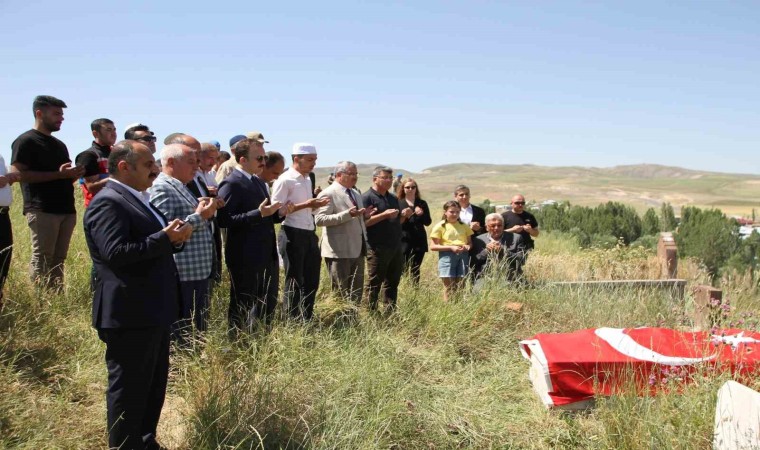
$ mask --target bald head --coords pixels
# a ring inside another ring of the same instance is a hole
[[[177,134],[169,139],[167,139],[165,143],[168,145],[175,144],[181,144],[190,147],[194,150],[200,152],[201,150],[201,144],[197,139],[192,136],[185,134]]]
[[[511,202],[512,210],[513,211],[519,214],[523,211],[525,203],[525,199],[523,195],[519,194],[515,194],[512,198]]]

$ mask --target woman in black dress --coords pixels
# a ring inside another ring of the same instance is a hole
[[[422,199],[417,182],[410,177],[401,182],[396,193],[399,203],[399,207],[402,211],[408,207],[412,209],[413,213],[402,225],[402,246],[406,265],[404,270],[410,270],[413,284],[418,284],[420,277],[420,268],[425,254],[428,250],[428,241],[425,226],[429,226],[432,221],[427,203]]]

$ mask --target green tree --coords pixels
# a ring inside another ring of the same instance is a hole
[[[660,219],[661,231],[667,232],[674,231],[678,225],[675,216],[673,206],[669,203],[663,203],[661,206]]]
[[[480,207],[484,209],[485,213],[488,214],[495,212],[495,206],[492,205],[490,200],[489,199],[485,199],[480,205]]]
[[[739,251],[742,243],[738,233],[738,224],[736,220],[728,218],[718,209],[702,210],[696,207],[683,207],[681,222],[675,236],[680,255],[694,257],[702,261],[712,277],[716,276],[721,268],[726,264],[731,256]]]
[[[645,213],[642,222],[642,231],[643,235],[654,235],[660,232],[660,221],[654,208],[650,207]]]

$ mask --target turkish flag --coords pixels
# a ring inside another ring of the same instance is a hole
[[[643,394],[687,382],[697,370],[728,370],[741,376],[757,372],[760,367],[760,333],[734,329],[720,330],[714,334],[707,332],[684,332],[670,329],[648,328],[597,328],[557,334],[539,334],[530,339],[520,341],[522,355],[531,362],[530,377],[536,391],[547,406],[572,407],[592,399],[597,395],[611,395],[633,389]]]

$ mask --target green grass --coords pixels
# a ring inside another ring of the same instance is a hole
[[[544,409],[527,380],[528,364],[520,355],[517,342],[540,332],[566,332],[595,326],[689,326],[689,298],[680,303],[666,292],[560,289],[542,285],[544,280],[643,277],[659,272],[653,254],[642,249],[579,250],[573,241],[561,235],[542,234],[526,270],[535,287],[520,289],[494,282],[449,304],[441,301],[443,286],[435,275],[436,254],[426,256],[421,286],[413,288],[406,277],[402,280],[398,314],[388,319],[372,317],[332,297],[324,272],[315,322],[304,327],[278,321],[270,332],[230,342],[225,331],[228,286],[225,282],[213,292],[211,331],[192,350],[174,353],[168,394],[158,438],[175,449],[239,448],[299,448],[322,449],[374,448],[657,449],[710,448],[716,390],[726,377],[709,373],[684,389],[644,398],[626,395],[598,400],[595,410],[575,415]],[[102,448],[106,441],[104,347],[90,327],[89,258],[78,226],[66,266],[67,290],[61,297],[36,291],[27,280],[28,232],[15,202],[13,216],[16,244],[12,272],[6,288],[7,304],[0,317],[0,448]],[[724,295],[732,300],[732,321],[760,307],[756,283],[741,273],[723,280]],[[705,282],[704,273],[692,261],[680,261],[681,274],[693,283]],[[508,301],[526,305],[520,314],[505,307]]]

